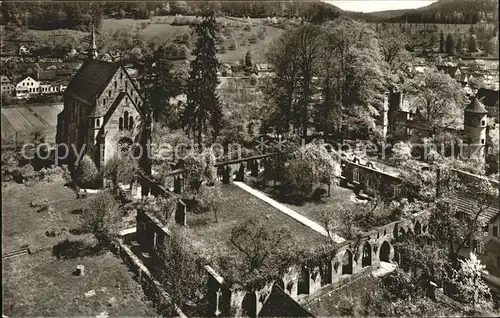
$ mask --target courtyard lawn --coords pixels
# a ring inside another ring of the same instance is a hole
[[[110,252],[104,254],[77,259],[58,259],[51,255],[51,251],[44,251],[37,254],[20,256],[3,261],[3,277],[2,281],[3,295],[3,314],[7,316],[23,317],[34,316],[44,317],[67,316],[95,316],[106,311],[109,316],[119,317],[124,316],[157,316],[153,304],[146,300],[141,287],[133,278],[134,274],[130,272],[124,263]],[[78,264],[85,265],[85,276],[79,277],[72,274]],[[95,295],[88,297],[84,294],[94,289]]]
[[[294,196],[284,197],[279,193],[279,183],[278,181],[275,187],[273,181],[269,181],[266,187],[260,180],[247,176],[247,177],[245,182],[250,186],[266,194],[270,197],[278,201],[298,213],[324,226],[324,220],[321,214],[325,211],[338,211],[340,206],[341,207],[348,209],[360,208],[361,200],[357,198],[353,191],[351,189],[338,186],[332,186],[330,196],[328,196],[325,189],[320,189],[318,192],[322,194],[313,200],[313,198],[306,200],[297,200]]]
[[[182,232],[186,234],[188,240],[198,252],[202,256],[210,258],[224,250],[239,253],[232,245],[230,241],[230,237],[232,229],[250,219],[261,221],[272,230],[282,227],[289,229],[292,235],[298,244],[304,248],[308,248],[328,243],[327,238],[307,227],[264,202],[234,185],[222,185],[223,200],[219,211],[218,222],[214,222],[214,218],[213,213],[209,212],[201,214],[188,213],[187,218],[187,226],[180,228]]]

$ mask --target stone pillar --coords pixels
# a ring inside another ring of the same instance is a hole
[[[183,193],[182,192],[182,181],[180,177],[181,176],[175,176],[174,179],[174,193],[179,194]]]
[[[243,163],[241,163],[237,172],[236,176],[235,181],[238,181],[243,182],[244,181],[245,171],[245,167]]]
[[[223,183],[226,184],[230,184],[231,180],[231,169],[229,165],[228,165],[223,168]]]
[[[175,220],[177,224],[186,225],[186,205],[182,200],[178,200],[175,215]]]
[[[252,162],[251,169],[251,176],[254,177],[258,177],[259,171],[259,162],[257,160],[253,160]]]
[[[147,197],[149,195],[150,191],[150,187],[149,182],[145,179],[143,178],[141,182],[141,196],[143,197]]]

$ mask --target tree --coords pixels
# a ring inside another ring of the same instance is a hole
[[[414,105],[421,111],[422,125],[433,131],[437,131],[444,128],[456,128],[462,123],[463,119],[462,109],[466,102],[466,98],[465,93],[458,82],[452,78],[447,74],[440,72],[435,69],[430,69],[421,74],[417,74],[412,81],[410,81],[406,87],[409,94],[415,97]]]
[[[474,34],[472,34],[469,38],[468,46],[468,50],[470,53],[474,53],[478,52],[477,41],[476,35]]]
[[[245,55],[245,68],[246,66],[249,70],[253,65],[252,60],[252,56],[250,51],[246,51],[248,52]]]
[[[390,66],[391,72],[396,73],[402,70],[407,62],[411,59],[411,55],[406,48],[409,42],[407,36],[403,33],[396,30],[392,28],[388,28],[380,32],[380,45],[384,58],[385,62]]]
[[[484,309],[488,310],[492,308],[492,301],[490,289],[484,281],[484,277],[487,275],[486,266],[480,263],[481,262],[474,253],[470,253],[469,259],[459,261],[461,265],[459,270],[455,272],[455,281],[457,285],[459,295],[460,295],[470,308],[470,310],[473,314],[479,311],[477,309]]]
[[[498,45],[495,39],[493,38],[494,39],[487,40],[483,42],[483,50],[487,55],[492,56],[498,56]]]
[[[102,191],[97,194],[90,197],[81,215],[81,222],[84,229],[94,234],[97,239],[102,246],[106,246],[116,237],[119,223],[121,219],[118,208],[118,204],[112,195],[106,191]]]
[[[156,217],[165,224],[168,223],[175,210],[177,201],[175,197],[171,196],[167,197],[161,196],[153,197],[155,196],[148,196],[146,197],[142,197],[140,201],[138,201],[133,204],[136,209],[138,213],[141,212],[146,212],[151,214]]]
[[[455,49],[455,45],[454,43],[453,36],[449,33],[448,33],[446,38],[445,51],[445,52],[449,54],[453,54]]]
[[[94,186],[98,178],[99,174],[98,170],[94,162],[88,155],[84,155],[84,156],[79,162],[75,172],[75,182],[81,187]]]
[[[174,74],[172,70],[172,65],[168,59],[169,48],[164,45],[163,44],[150,54],[146,55],[139,71],[139,80],[144,93],[146,107],[148,107],[154,119],[158,121],[166,116],[168,109],[168,102],[170,98],[176,96],[182,92],[182,85],[179,80]]]
[[[330,195],[330,188],[332,184],[341,174],[340,162],[338,156],[329,153],[323,145],[312,143],[300,148],[291,154],[291,158],[285,168],[285,172],[282,181],[286,190],[290,190],[295,193],[302,196],[309,196],[316,185],[322,183],[328,185],[328,195]]]
[[[440,284],[446,280],[451,269],[449,263],[447,249],[436,238],[431,235],[425,235],[417,236],[411,235],[403,238],[399,238],[394,244],[394,248],[398,251],[401,265],[404,270],[410,273],[411,284],[414,290],[409,296],[413,297],[424,296],[429,286],[429,281],[433,281]]]
[[[268,53],[268,60],[276,67],[276,76],[266,91],[273,105],[272,116],[280,133],[289,131],[292,124],[294,132],[301,133],[305,138],[315,102],[314,96],[317,92],[316,78],[319,74],[322,39],[321,27],[314,25],[302,25],[298,27],[287,31],[273,43]]]
[[[391,158],[396,165],[401,165],[401,164],[406,162],[410,159],[412,158],[412,148],[411,144],[403,142],[398,142],[393,146],[392,150],[392,154]]]
[[[220,123],[222,116],[220,104],[215,90],[218,84],[217,73],[219,63],[217,59],[215,41],[218,30],[217,23],[213,14],[209,14],[204,17],[201,23],[196,26],[196,31],[198,39],[192,54],[196,57],[191,63],[191,69],[188,82],[187,95],[187,103],[183,117],[184,125],[196,136],[198,144],[201,148],[203,133],[207,131],[207,125],[209,121],[212,131],[212,135],[214,139],[218,136],[220,129]]]
[[[439,51],[440,53],[444,53],[445,51],[445,39],[443,31],[441,29],[440,36],[440,42]]]
[[[449,257],[453,265],[455,265],[459,254],[471,240],[482,232],[487,221],[486,212],[494,203],[498,198],[498,190],[487,179],[482,177],[461,179],[457,173],[452,170],[442,168],[440,173],[439,188],[439,195],[435,200],[435,205],[431,208],[430,225],[430,229],[438,239],[448,245]],[[460,205],[455,198],[460,196],[469,198],[471,205],[466,213],[460,209]]]
[[[255,221],[252,217],[234,228],[231,232],[230,242],[246,257],[245,264],[249,273],[265,267],[269,270],[273,269],[273,263],[283,256],[282,254],[293,241],[291,234],[286,228],[274,229],[272,230],[262,222]]]
[[[187,172],[186,177],[186,182],[189,190],[197,194],[199,193],[203,183],[210,184],[208,185],[215,183],[216,173],[214,170],[215,159],[215,155],[212,150],[207,150],[203,152],[198,154],[193,154],[187,157],[184,161],[185,168]]]
[[[214,221],[217,223],[219,218],[220,206],[223,198],[220,186],[216,185],[212,186],[203,187],[199,195],[198,200],[202,206],[209,209],[213,213],[214,217]]]
[[[167,236],[163,248],[158,250],[158,255],[162,262],[157,262],[154,271],[155,275],[169,293],[170,301],[167,305],[166,312],[166,316],[177,315],[179,307],[186,315],[200,315],[205,305],[204,298],[199,297],[199,295],[206,295],[206,282],[203,278],[203,271],[199,260],[191,249],[187,240],[184,235],[177,231],[173,231],[172,235]]]
[[[457,42],[456,46],[456,50],[458,53],[462,53],[462,51],[464,47],[464,41],[463,36],[464,35],[460,34],[459,33]]]
[[[369,138],[368,134],[376,129],[375,118],[381,110],[386,83],[385,63],[378,39],[373,29],[364,23],[347,18],[340,18],[333,22],[329,22],[324,26],[327,38],[322,66],[322,78],[323,111],[318,118],[329,118],[332,111],[342,115],[334,117],[340,120],[334,124],[341,128],[343,132],[350,130],[360,138]],[[335,126],[330,124],[325,126]]]
[[[114,156],[106,163],[103,169],[102,173],[103,177],[111,182],[112,190],[114,194],[118,196],[120,192],[120,184],[131,184],[135,181],[140,170],[136,162],[132,158],[126,157],[122,158],[118,156]]]

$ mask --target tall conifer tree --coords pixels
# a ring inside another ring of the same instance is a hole
[[[219,65],[216,55],[216,48],[215,41],[218,28],[216,20],[213,12],[207,12],[204,16],[202,22],[196,26],[196,33],[198,37],[195,47],[192,53],[195,57],[191,64],[191,68],[187,86],[187,105],[183,115],[184,126],[192,133],[197,140],[198,145],[201,147],[203,140],[203,134],[207,132],[210,124],[213,138],[217,137],[219,133],[222,114],[218,97],[215,90],[218,84],[217,72]]]

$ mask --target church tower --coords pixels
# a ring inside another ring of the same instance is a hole
[[[464,129],[465,141],[468,145],[466,150],[467,158],[473,159],[477,159],[484,162],[485,160],[485,152],[487,136],[486,134],[487,130],[487,115],[488,113],[483,104],[476,98],[474,98],[464,111]]]
[[[96,59],[98,54],[95,40],[95,35],[94,26],[92,23],[91,30],[91,31],[89,43],[89,48],[87,53],[89,59]]]

